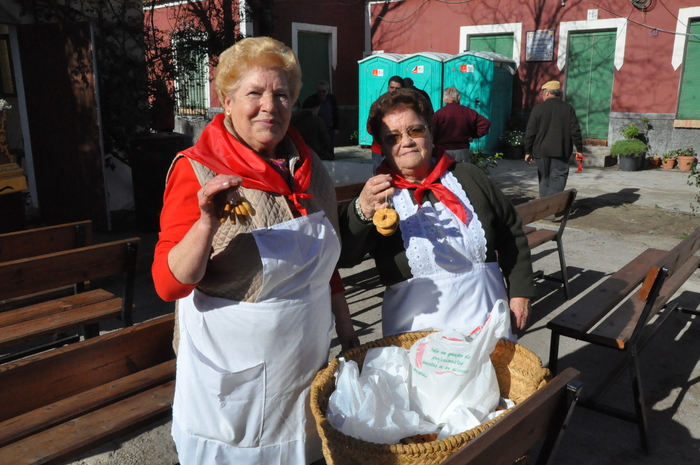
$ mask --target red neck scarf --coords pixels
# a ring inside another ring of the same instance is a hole
[[[312,194],[305,193],[311,183],[312,167],[311,151],[296,130],[290,126],[287,133],[300,155],[301,164],[294,173],[294,187],[292,191],[281,175],[269,164],[251,149],[236,139],[226,128],[224,122],[224,114],[220,113],[206,126],[196,144],[192,147],[182,152],[185,156],[200,163],[219,174],[235,175],[241,177],[243,187],[260,190],[283,195],[290,200],[302,215],[307,215],[306,210],[298,200],[312,198]]]
[[[381,164],[377,170],[377,174],[388,174],[392,176],[391,185],[396,188],[415,189],[414,198],[419,208],[422,203],[424,192],[427,190],[431,190],[439,201],[453,212],[462,222],[466,224],[467,218],[466,212],[462,203],[449,189],[436,181],[456,162],[441,146],[436,146],[435,151],[437,162],[428,176],[422,183],[418,184],[409,181],[404,178],[390,169],[385,159]]]

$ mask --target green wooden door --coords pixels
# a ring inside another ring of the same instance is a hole
[[[302,71],[302,80],[303,84],[299,98],[299,102],[301,103],[312,94],[316,93],[316,84],[321,81],[331,82],[330,75],[330,34],[313,32],[299,31],[297,38],[297,47],[298,57]]]
[[[471,51],[475,51],[494,52],[512,59],[513,57],[513,48],[514,36],[511,34],[506,34],[504,35],[497,35],[475,36],[470,37],[468,49]]]
[[[569,38],[569,50],[565,91],[565,100],[574,107],[581,126],[582,134],[584,139],[607,139],[612,95],[616,31],[572,33]]]
[[[686,52],[683,67],[677,116],[678,119],[689,119],[700,120],[700,20],[692,21],[688,32],[695,35],[689,35],[687,39]]]

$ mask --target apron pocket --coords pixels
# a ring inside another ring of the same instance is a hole
[[[178,388],[181,392],[178,397],[183,400],[179,407],[184,410],[178,417],[182,428],[192,434],[239,447],[259,447],[262,432],[266,390],[265,373],[265,363],[261,362],[253,366],[233,372],[226,371],[214,364],[195,349],[195,353],[183,351],[178,361]]]

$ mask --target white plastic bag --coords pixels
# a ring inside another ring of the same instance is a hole
[[[490,356],[500,338],[507,337],[510,331],[510,313],[508,305],[504,300],[498,300],[490,313],[484,326],[477,328],[469,333],[463,331],[447,330],[434,333],[415,342],[408,353],[412,368],[410,397],[412,410],[421,414],[422,418],[436,424],[447,424],[452,415],[465,415],[467,411],[473,417],[472,421],[457,421],[466,424],[481,424],[498,405],[500,396],[497,378]]]
[[[439,428],[420,419],[418,413],[410,410],[409,387],[409,370],[408,351],[402,347],[390,347],[370,349],[366,355],[361,376],[354,361],[347,362],[341,358],[336,383],[336,388],[329,398],[327,417],[331,425],[345,434],[360,439],[377,443],[392,444],[398,443],[401,439],[415,435],[436,433]]]

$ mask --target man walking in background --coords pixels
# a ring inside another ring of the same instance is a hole
[[[334,152],[335,142],[336,137],[339,133],[339,118],[338,105],[335,97],[330,92],[330,85],[324,81],[319,81],[316,87],[317,91],[316,95],[308,97],[306,100],[316,96],[320,99],[320,107],[317,115],[322,119],[326,127],[331,143],[331,156]],[[309,108],[306,101],[302,106],[304,108]]]
[[[470,162],[470,144],[473,139],[481,138],[488,133],[491,125],[489,120],[472,109],[460,104],[461,94],[455,87],[448,87],[443,92],[444,107],[433,114],[432,121],[432,132],[434,144],[441,146],[454,158],[459,162]]]
[[[557,81],[549,81],[542,86],[543,102],[534,107],[528,121],[524,140],[525,160],[529,165],[534,158],[538,170],[539,190],[540,198],[563,191],[566,186],[569,170],[569,161],[575,145],[577,157],[582,156],[583,143],[580,126],[574,108],[569,104],[561,100],[561,84]]]

